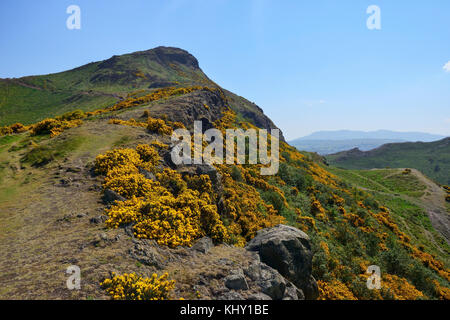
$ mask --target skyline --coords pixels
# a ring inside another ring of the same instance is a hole
[[[286,1],[282,7],[274,1],[257,1],[237,2],[220,0],[207,3],[200,1],[129,1],[124,8],[119,1],[50,1],[44,4],[32,3],[21,0],[12,2],[3,1],[0,5],[0,33],[3,47],[0,65],[0,78],[61,72],[94,61],[107,59],[114,55],[149,49],[161,45],[179,47],[188,51],[197,58],[203,71],[219,85],[256,103],[282,130],[288,141],[321,130],[371,130],[419,131],[450,136],[450,42],[450,23],[444,14],[450,10],[450,2],[436,1],[431,8],[424,0],[413,3],[406,1],[362,1],[356,4],[350,1],[333,2],[324,0],[311,3]],[[81,30],[70,30],[66,28],[67,6],[77,4],[81,9]],[[372,4],[378,5],[381,11],[381,30],[369,30],[366,25],[369,15],[365,11]]]

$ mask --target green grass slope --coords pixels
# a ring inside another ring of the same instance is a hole
[[[414,168],[420,171],[437,182],[446,185],[450,184],[450,138],[446,138],[438,141],[425,143],[423,142],[386,144],[376,149],[365,152],[355,149],[326,156],[327,161],[331,164],[338,167],[348,169],[396,168]]]
[[[140,90],[180,85],[191,85],[211,83],[199,67],[196,59],[186,51],[177,48],[159,47],[154,49],[113,57],[103,61],[95,62],[67,71],[48,75],[30,76],[17,79],[0,79],[0,125],[7,125],[17,122],[28,124],[72,110],[79,109],[86,111],[90,111],[111,105],[128,94]]]

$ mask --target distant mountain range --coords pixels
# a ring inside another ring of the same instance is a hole
[[[367,151],[388,143],[411,142],[430,142],[439,140],[445,138],[445,136],[419,132],[399,132],[386,130],[368,131],[337,130],[339,131],[321,131],[315,132],[307,136],[290,141],[289,143],[298,149],[311,152],[317,152],[318,154],[325,155],[356,148],[363,151]]]
[[[450,185],[450,137],[438,141],[430,142],[416,142],[396,143],[386,144],[376,149],[364,152],[356,148],[334,154],[327,155],[326,158],[331,165],[346,169],[362,169],[385,168],[415,168],[441,184]]]

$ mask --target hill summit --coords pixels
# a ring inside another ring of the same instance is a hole
[[[173,87],[204,86],[219,87],[203,73],[196,58],[188,52],[182,49],[171,47],[158,47],[153,49],[121,55],[116,55],[106,60],[90,63],[71,70],[53,74],[26,77],[15,79],[0,79],[0,125],[10,125],[17,122],[27,125],[51,117],[78,109],[87,112],[114,105],[118,101],[126,99],[129,94],[144,93],[154,89]],[[262,109],[245,99],[223,89],[232,102],[231,107],[240,114],[251,119],[253,123],[257,126],[269,129],[276,127],[271,120],[264,115]]]

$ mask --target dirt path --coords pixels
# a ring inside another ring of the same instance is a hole
[[[416,198],[403,194],[399,194],[398,196],[423,208],[427,213],[434,229],[436,230],[444,237],[448,244],[450,244],[450,213],[445,202],[445,192],[442,188],[419,171],[415,169],[411,169],[411,174],[415,176],[419,181],[425,185],[424,195],[420,198]],[[361,189],[372,192],[388,195],[392,195],[394,192],[381,184],[373,180],[353,172],[354,175],[362,179],[370,180],[370,182],[376,185],[385,191],[374,190],[369,188],[358,186]],[[404,170],[404,168],[395,169],[395,172],[385,177],[386,178],[395,175]],[[379,169],[370,169],[373,170],[381,170]]]
[[[432,224],[434,228],[442,234],[448,243],[450,243],[450,213],[446,207],[445,200],[445,196],[446,194],[442,188],[425,176],[419,171],[415,169],[411,169],[413,174],[424,184],[425,184],[427,189],[421,199],[422,200],[420,204],[424,207],[428,214]]]

